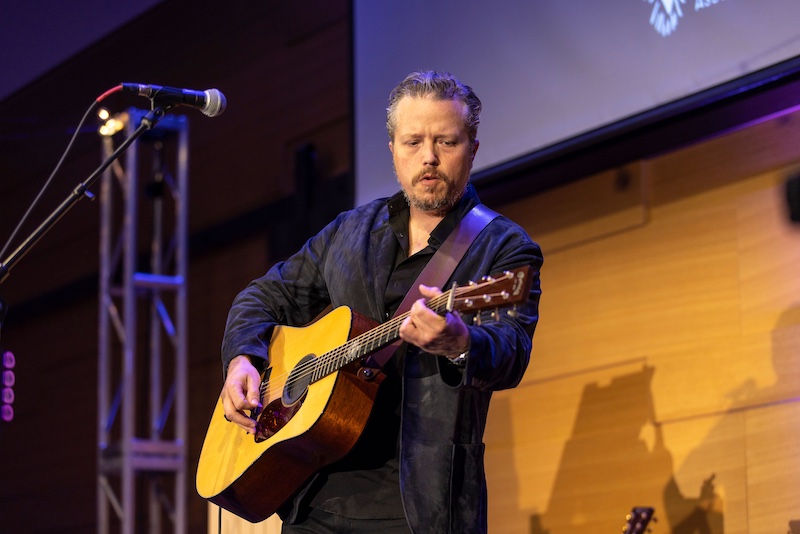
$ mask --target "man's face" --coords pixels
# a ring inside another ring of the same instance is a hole
[[[447,212],[461,197],[468,181],[473,160],[479,144],[470,145],[466,124],[466,104],[456,100],[436,100],[429,98],[404,97],[397,103],[394,139],[389,144],[398,181],[413,209],[440,214]]]

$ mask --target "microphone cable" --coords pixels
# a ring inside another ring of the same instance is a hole
[[[43,186],[14,229],[0,252],[0,261],[4,258],[7,251],[16,236],[28,218],[35,207],[39,202],[45,192],[51,184],[55,176],[63,164],[75,141],[82,128],[89,116],[99,103],[112,94],[122,89],[122,83],[97,97],[83,115],[68,144],[60,159]]]

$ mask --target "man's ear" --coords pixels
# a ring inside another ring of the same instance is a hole
[[[388,146],[391,154],[393,155],[393,142],[391,140],[388,142]]]

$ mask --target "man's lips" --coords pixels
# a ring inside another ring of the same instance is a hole
[[[440,176],[434,173],[434,174],[427,173],[418,177],[415,181],[415,183],[422,183],[428,185],[443,179]]]

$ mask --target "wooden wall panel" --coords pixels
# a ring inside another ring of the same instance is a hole
[[[650,416],[651,404],[648,391],[651,371],[645,367],[644,359],[641,359],[525,383],[512,391],[497,394],[494,399],[485,439],[487,445],[486,466],[489,479],[491,532],[537,532],[532,525],[539,525],[544,531],[561,528],[563,532],[590,532],[619,531],[631,506],[627,494],[645,492],[654,482],[644,482],[618,471],[620,456],[631,463],[630,470],[653,479],[652,473],[643,473],[640,465],[633,465],[635,455],[644,452],[645,443],[639,436],[642,425]]]
[[[495,395],[486,439],[492,532],[562,533],[610,531],[615,510],[620,517],[632,506],[654,506],[660,519],[652,532],[762,533],[787,531],[789,519],[797,519],[797,425],[800,372],[800,228],[788,222],[782,185],[800,163],[798,118],[794,115],[766,122],[672,153],[593,176],[579,182],[498,208],[525,226],[545,251],[541,313],[530,369],[520,387]],[[615,177],[621,173],[630,177],[626,190]]]
[[[223,509],[220,516],[220,508],[213,504],[209,503],[208,508],[208,521],[209,527],[208,534],[219,534],[221,526],[221,533],[228,534],[280,534],[282,524],[278,516],[274,515],[259,523],[251,523],[236,516]]]
[[[670,532],[669,528],[679,532],[692,532],[692,528],[708,532],[724,532],[728,534],[743,534],[748,532],[747,503],[747,466],[744,460],[746,443],[745,414],[737,411],[659,424],[663,429],[665,449],[672,466],[672,476],[660,501],[656,500],[654,505],[658,511],[659,523],[656,531]]]
[[[792,403],[772,405],[759,410],[752,410],[747,413],[747,436],[748,494],[747,511],[749,518],[750,533],[785,532],[789,519],[800,520],[800,484],[798,484],[798,466],[800,466],[800,441],[797,436],[800,425],[800,403],[795,399]],[[795,368],[797,363],[795,352]]]
[[[548,250],[551,254],[592,240],[626,231],[645,224],[648,215],[647,190],[641,163],[636,162],[619,169],[613,169],[535,197],[530,197],[502,206],[502,213],[515,221],[523,222],[533,218],[537,242]]]

